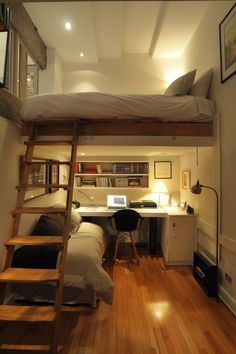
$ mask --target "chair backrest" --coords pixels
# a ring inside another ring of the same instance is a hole
[[[121,209],[123,210],[119,210],[113,214],[112,218],[114,221],[115,227],[117,231],[133,231],[138,228],[141,218],[140,214],[134,210],[130,209]]]

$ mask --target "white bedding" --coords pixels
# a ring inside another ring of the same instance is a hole
[[[214,102],[204,98],[186,95],[187,96],[173,96],[173,97],[161,95],[140,95],[136,94],[116,95],[94,92],[83,92],[81,93],[55,94],[40,95],[27,98],[23,104],[21,110],[21,120],[26,121],[63,120],[70,119],[128,119],[138,118],[144,120],[149,119],[153,119],[157,121],[176,122],[207,122],[211,121],[214,113]]]
[[[81,303],[81,293],[83,298],[82,303],[86,302],[87,297],[87,303],[93,302],[93,294],[98,297],[100,297],[108,304],[112,304],[114,289],[114,285],[112,280],[106,271],[102,268],[102,260],[106,247],[106,238],[101,227],[95,224],[86,222],[82,222],[78,231],[70,237],[68,244],[68,250],[65,268],[65,277],[63,299],[63,303],[72,304]],[[53,301],[55,293],[55,283],[39,284],[30,284],[30,285],[18,283],[14,290],[15,294],[15,299],[26,299],[32,301]],[[85,298],[83,291],[87,291]]]

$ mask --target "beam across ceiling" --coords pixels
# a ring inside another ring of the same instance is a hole
[[[36,28],[33,23],[24,7],[22,3],[18,1],[17,3],[13,2],[7,2],[11,10],[12,15],[11,16],[11,23],[14,28],[17,32],[19,34],[20,38],[26,47],[32,57],[33,60],[38,64],[41,69],[45,69],[47,64],[46,55],[46,47]]]

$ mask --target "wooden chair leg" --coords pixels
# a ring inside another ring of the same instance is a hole
[[[132,234],[132,232],[129,232],[130,238],[132,245],[134,253],[134,254],[137,264],[139,264],[139,259],[136,248],[134,240]]]
[[[119,233],[118,231],[116,237],[115,250],[114,257],[114,261],[116,261],[117,254],[119,242]]]

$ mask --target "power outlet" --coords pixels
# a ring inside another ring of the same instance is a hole
[[[231,284],[232,283],[232,279],[230,275],[226,273],[225,274],[225,279]]]

